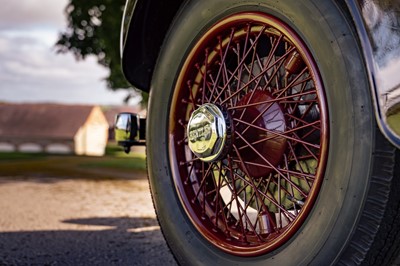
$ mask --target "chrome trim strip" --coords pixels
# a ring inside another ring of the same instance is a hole
[[[136,7],[137,0],[127,0],[125,6],[124,10],[121,24],[120,43],[120,56],[122,59],[124,49],[129,30],[131,20],[133,16],[134,11]]]
[[[396,1],[368,0],[352,0],[346,2],[357,29],[363,52],[370,83],[370,87],[375,109],[375,114],[378,126],[386,138],[394,145],[400,148],[400,44],[400,14],[400,6]],[[385,11],[381,8],[386,5]]]

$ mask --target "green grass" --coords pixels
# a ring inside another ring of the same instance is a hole
[[[23,160],[34,160],[41,159],[45,157],[47,157],[47,155],[43,153],[26,153],[10,152],[8,153],[4,152],[0,152],[0,162],[4,161]]]
[[[123,151],[122,147],[118,146],[117,144],[111,143],[112,144],[108,144],[105,151],[105,155],[108,156],[116,157],[129,158],[145,158],[145,154],[137,152],[136,153],[134,147],[129,154],[127,154]]]
[[[107,158],[103,160],[95,160],[79,164],[80,167],[97,168],[122,169],[133,170],[140,170],[144,171],[146,170],[146,166],[144,158],[136,158],[132,157],[134,158]]]
[[[95,179],[108,179],[129,178],[136,175],[145,176],[146,164],[144,155],[136,153],[127,155],[119,148],[110,146],[108,149],[105,156],[101,157],[78,156],[70,155],[56,155],[44,154],[22,153],[0,153],[0,177],[51,177],[72,178]]]

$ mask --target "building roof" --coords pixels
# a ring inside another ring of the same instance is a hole
[[[63,139],[72,139],[80,128],[84,125],[91,112],[95,106],[83,105],[40,104],[0,104],[0,137],[23,138],[40,138]]]

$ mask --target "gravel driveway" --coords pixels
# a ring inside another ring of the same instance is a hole
[[[103,181],[47,178],[33,179],[22,179],[0,178],[0,265],[160,265],[167,266],[176,264],[166,245],[157,222],[151,201],[146,177],[133,180],[111,180]]]

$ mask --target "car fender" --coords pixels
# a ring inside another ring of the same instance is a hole
[[[375,109],[375,116],[380,129],[387,139],[392,142],[395,146],[400,147],[400,2],[394,0],[390,1],[376,0],[361,0],[357,1],[346,1],[347,6],[353,20],[360,42],[369,79],[370,87]]]
[[[171,0],[167,1],[159,0],[127,0],[124,11],[121,27],[121,35],[120,46],[122,62],[122,70],[127,80],[135,87],[143,91],[149,92],[152,73],[161,47],[165,37],[174,17],[183,1],[184,0]]]
[[[339,6],[343,8],[346,14],[349,14],[360,43],[369,80],[371,96],[373,100],[377,124],[384,135],[391,143],[400,148],[400,2],[396,0],[355,0],[341,1],[337,0]],[[123,72],[130,83],[141,90],[149,92],[152,74],[161,47],[168,30],[174,18],[183,4],[184,0],[172,0],[168,1],[158,0],[128,0],[125,7],[121,32],[121,52]]]

